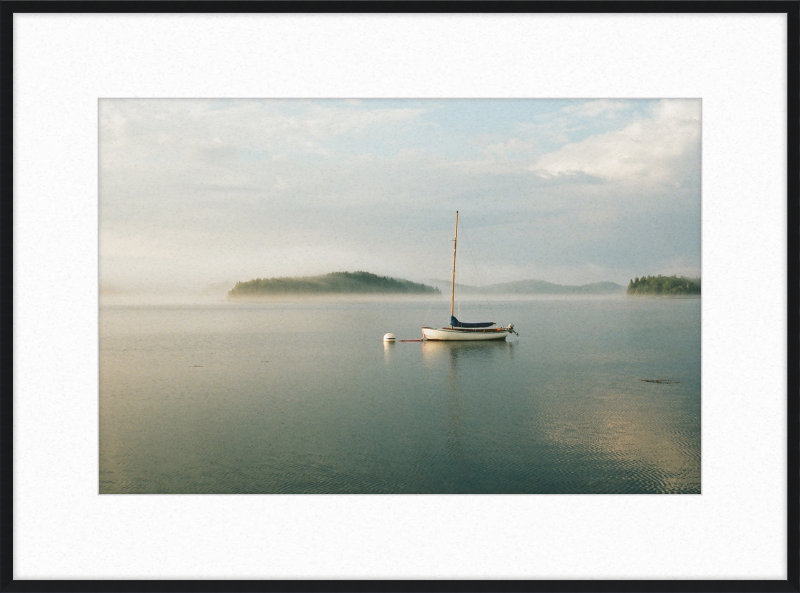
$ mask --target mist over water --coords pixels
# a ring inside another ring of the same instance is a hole
[[[467,321],[512,322],[521,335],[504,342],[466,343],[404,342],[384,344],[381,336],[390,331],[400,339],[419,339],[421,325],[442,326],[449,317],[449,298],[287,300],[261,303],[230,303],[216,296],[212,302],[133,304],[103,300],[100,311],[100,493],[700,493],[700,299],[672,299],[548,297],[523,300],[462,301],[460,315]]]

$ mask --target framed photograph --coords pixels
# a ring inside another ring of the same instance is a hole
[[[791,2],[650,4],[548,3],[513,5],[352,3],[340,4],[160,3],[131,10],[122,3],[3,3],[3,61],[3,176],[13,268],[13,305],[5,311],[13,332],[13,366],[2,401],[2,590],[309,590],[354,589],[799,591],[796,341],[798,146],[798,7]]]

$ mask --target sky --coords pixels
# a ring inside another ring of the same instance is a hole
[[[418,281],[450,278],[455,211],[459,211],[458,282],[474,285],[535,279],[569,285],[608,281],[626,284],[631,278],[651,274],[700,276],[701,200],[701,100],[674,100],[356,100],[102,99],[99,103],[99,232],[101,289],[111,291],[195,290],[259,277],[298,276],[360,270]]]

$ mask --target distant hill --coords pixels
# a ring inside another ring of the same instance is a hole
[[[683,277],[657,275],[659,276],[649,276],[632,279],[627,288],[627,294],[635,296],[659,295],[670,296],[701,295],[701,282],[699,278],[691,279]]]
[[[516,295],[578,294],[593,295],[599,295],[624,294],[625,290],[624,286],[611,282],[601,282],[582,285],[561,285],[540,280],[532,279],[505,283],[492,284],[483,288],[456,283],[456,291],[463,295],[469,294]],[[450,292],[451,282],[444,280],[428,280],[444,292]]]
[[[438,288],[406,280],[376,275],[368,272],[358,271],[356,272],[336,272],[318,276],[297,277],[259,278],[244,282],[237,282],[233,289],[228,292],[229,299],[276,295],[369,294],[442,294]]]
[[[516,282],[496,284],[486,287],[487,293],[524,294],[609,294],[622,293],[626,287],[610,282],[602,282],[583,285],[561,285],[539,280],[525,280]]]

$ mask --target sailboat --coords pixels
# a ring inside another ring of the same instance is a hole
[[[458,210],[456,212],[454,247],[451,291],[450,326],[439,328],[422,327],[423,338],[427,340],[448,341],[462,341],[467,340],[471,341],[486,340],[504,340],[511,333],[518,335],[514,330],[512,323],[502,328],[494,322],[467,323],[459,321],[454,315],[454,300],[457,244],[458,222]]]

